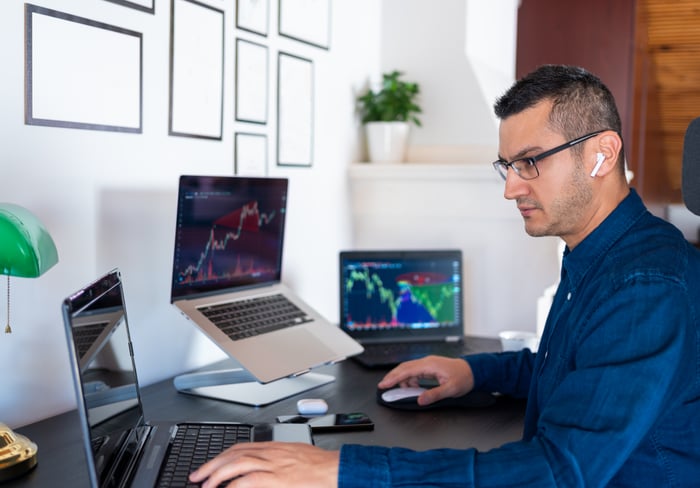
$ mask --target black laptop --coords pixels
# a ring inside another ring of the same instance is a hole
[[[309,427],[305,425],[196,422],[147,422],[144,418],[128,324],[122,284],[118,270],[113,270],[65,299],[62,308],[89,473],[91,487],[182,487],[187,486],[187,477],[190,472],[226,448],[238,442],[276,440],[312,443]],[[81,347],[80,330],[88,319],[102,316],[108,314],[111,331],[107,341],[89,363],[81,365],[79,354]]]
[[[434,354],[451,357],[461,356],[465,350],[463,342],[463,286],[462,253],[458,249],[433,250],[362,250],[342,251],[339,256],[340,327],[364,346],[364,352],[352,358],[368,367],[392,367],[404,361]]]

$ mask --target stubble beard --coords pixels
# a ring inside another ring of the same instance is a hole
[[[541,224],[531,219],[525,218],[525,229],[527,234],[533,237],[552,236],[562,237],[575,232],[575,228],[582,219],[587,210],[593,197],[591,187],[588,181],[582,164],[577,163],[571,178],[565,190],[561,192],[559,196],[553,200],[548,209],[544,209],[540,202],[533,202],[545,218]]]

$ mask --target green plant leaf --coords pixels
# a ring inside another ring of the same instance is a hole
[[[382,87],[378,92],[374,92],[370,89],[364,94],[357,98],[360,106],[360,110],[363,123],[378,121],[390,122],[395,121],[412,122],[421,127],[421,122],[414,114],[423,112],[416,100],[420,92],[418,84],[401,80],[403,73],[397,70],[383,74]]]

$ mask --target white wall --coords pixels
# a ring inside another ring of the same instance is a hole
[[[225,12],[225,81],[223,141],[168,136],[170,0],[156,0],[155,16],[102,0],[36,0],[32,3],[143,33],[143,134],[132,134],[24,125],[24,1],[0,1],[0,64],[4,69],[0,95],[0,199],[27,207],[41,219],[54,237],[61,261],[40,279],[11,279],[12,334],[0,336],[3,373],[0,378],[0,421],[16,427],[75,407],[60,311],[61,299],[98,275],[118,265],[123,273],[137,361],[143,383],[150,383],[222,357],[220,352],[168,304],[177,175],[184,173],[233,174],[233,132],[244,129],[261,130],[269,136],[269,175],[290,177],[290,195],[283,279],[329,319],[336,319],[338,298],[335,290],[337,251],[350,245],[348,192],[345,171],[349,162],[359,160],[362,148],[355,108],[355,94],[378,69],[379,4],[373,0],[333,0],[331,49],[327,51],[277,36],[277,1],[270,0],[270,32],[267,39],[235,29],[235,1],[204,0]],[[276,52],[281,49],[315,60],[315,148],[313,168],[275,167]],[[270,46],[269,114],[267,127],[254,127],[234,122],[233,72],[236,35]],[[7,284],[2,276],[0,292],[4,297]],[[3,298],[0,313],[4,320],[6,309]]]
[[[382,4],[381,61],[382,73],[397,70],[405,73],[404,80],[418,82],[421,90],[419,102],[424,112],[420,116],[422,127],[412,127],[411,142],[413,151],[417,152],[416,146],[446,146],[458,150],[466,150],[465,146],[490,144],[495,148],[497,141],[497,123],[492,108],[495,97],[500,95],[514,82],[515,62],[515,32],[518,0],[500,0],[496,2],[485,2],[478,0],[441,0],[437,3],[423,0],[384,0]]]

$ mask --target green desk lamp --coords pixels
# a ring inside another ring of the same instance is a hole
[[[38,277],[58,262],[57,250],[52,239],[41,222],[30,212],[22,207],[7,203],[0,203],[0,274],[7,275],[7,324],[4,331],[11,334],[10,317],[10,276],[33,278]],[[37,446],[26,437],[16,434],[4,424],[0,422],[0,482],[20,476],[34,467],[37,463]]]

